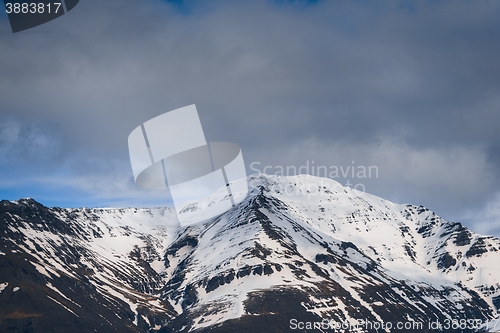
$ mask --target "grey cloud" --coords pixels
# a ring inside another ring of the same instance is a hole
[[[196,102],[208,141],[234,141],[241,146],[247,162],[260,161],[265,164],[286,163],[278,161],[278,155],[288,163],[301,165],[303,158],[293,149],[309,139],[320,143],[321,150],[308,151],[310,158],[346,166],[354,156],[357,163],[366,164],[374,160],[382,165],[380,172],[397,174],[393,178],[370,183],[374,193],[408,202],[412,200],[434,203],[445,217],[465,206],[477,207],[498,189],[499,182],[500,64],[497,60],[500,52],[500,3],[492,1],[411,2],[411,7],[397,1],[376,4],[372,2],[320,2],[308,6],[267,1],[192,2],[187,12],[176,10],[173,5],[157,1],[108,1],[86,0],[64,17],[23,34],[0,34],[0,115],[5,119],[44,124],[59,131],[60,159],[80,177],[105,177],[113,172],[125,175],[130,172],[126,139],[131,130],[144,121],[170,110]],[[449,156],[460,151],[464,159],[457,176],[478,180],[474,185],[475,196],[459,195],[450,175],[429,172],[437,158],[445,166],[456,161]],[[422,157],[425,166],[405,175],[397,175],[410,156]],[[372,147],[381,155],[388,148],[394,155],[385,163],[360,147]],[[380,145],[380,138],[393,137],[401,144]]]

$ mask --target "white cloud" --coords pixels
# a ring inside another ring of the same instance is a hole
[[[472,211],[469,210],[465,217],[468,223],[473,231],[487,235],[495,235],[500,238],[500,191],[489,201],[480,209]]]

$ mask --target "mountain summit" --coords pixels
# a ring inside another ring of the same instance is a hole
[[[242,202],[223,214],[196,225],[180,228],[175,215],[168,208],[146,209],[73,209],[47,208],[31,199],[0,202],[0,305],[0,331],[145,332],[277,332],[300,331],[390,332],[429,331],[470,332],[493,329],[500,303],[500,239],[476,234],[459,223],[448,222],[422,206],[396,204],[375,196],[355,191],[329,179],[301,175],[293,177],[249,176],[250,193]],[[199,206],[211,206],[207,200]]]

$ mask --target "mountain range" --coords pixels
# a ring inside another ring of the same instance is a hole
[[[282,177],[259,175],[240,180],[250,183],[250,192],[244,200],[223,214],[194,225],[180,227],[176,214],[170,208],[48,208],[32,199],[0,201],[0,332],[361,332],[471,332],[500,330],[500,240],[492,236],[479,235],[457,222],[446,221],[425,207],[395,203],[342,186],[333,180],[305,175]],[[210,207],[212,198],[191,208]],[[230,200],[220,196],[216,200]]]

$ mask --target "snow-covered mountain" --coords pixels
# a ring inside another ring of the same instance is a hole
[[[438,331],[474,332],[483,324],[483,329],[494,330],[500,307],[500,239],[475,234],[459,223],[447,222],[422,206],[402,205],[344,187],[332,180],[302,175],[293,177],[252,176],[248,179],[251,191],[245,200],[225,213],[204,223],[180,228],[175,215],[168,209],[71,209],[47,208],[30,199],[0,202],[0,331],[145,332],[245,332],[332,331],[336,324],[346,332],[369,332]]]

